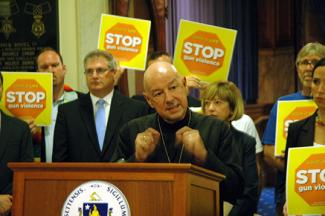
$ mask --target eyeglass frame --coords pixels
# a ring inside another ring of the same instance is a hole
[[[299,65],[306,67],[309,65],[311,65],[313,67],[316,65],[319,60],[314,59],[310,60],[306,59],[304,60],[299,62]]]
[[[102,75],[108,71],[110,72],[114,70],[113,68],[109,68],[107,67],[105,68],[101,67],[97,67],[99,68],[91,69],[86,69],[84,72],[85,75],[89,77],[94,75],[94,72],[98,73],[96,74],[98,75]]]

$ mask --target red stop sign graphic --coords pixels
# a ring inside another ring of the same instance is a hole
[[[294,188],[295,186],[295,192],[307,202],[310,206],[325,205],[325,154],[323,153],[321,154],[316,154],[312,155],[303,162],[296,170],[295,183]]]
[[[217,34],[212,33],[203,31],[197,31],[184,40],[181,57],[182,60],[188,69],[191,73],[208,76],[215,72],[222,67],[226,51],[224,46],[222,42],[219,38]]]
[[[104,45],[105,49],[111,53],[117,60],[122,61],[130,61],[140,53],[142,45],[142,37],[141,35],[134,26],[130,24],[118,23],[106,31],[105,36]]]
[[[46,107],[46,92],[44,88],[36,81],[32,79],[18,79],[8,87],[5,93],[5,106],[10,113],[15,116],[24,119],[29,119],[31,118],[36,119],[39,114],[43,112]]]

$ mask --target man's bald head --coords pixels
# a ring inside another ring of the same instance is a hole
[[[143,83],[144,87],[144,91],[146,91],[150,90],[151,86],[154,85],[155,85],[154,80],[156,80],[160,78],[162,78],[167,75],[176,75],[174,76],[178,79],[182,79],[182,75],[178,74],[177,70],[173,64],[166,62],[162,62],[158,61],[156,62],[155,62],[148,67],[144,74],[144,79]]]

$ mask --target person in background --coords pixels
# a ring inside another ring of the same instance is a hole
[[[302,85],[302,90],[295,93],[280,97],[277,101],[285,100],[296,100],[311,99],[311,93],[312,73],[314,66],[318,60],[325,57],[325,46],[317,42],[306,44],[299,52],[296,59],[296,67],[299,79]],[[285,198],[284,191],[285,184],[284,161],[284,151],[282,157],[274,157],[275,134],[276,130],[277,108],[277,102],[273,106],[271,111],[267,125],[263,135],[262,142],[264,145],[264,158],[267,163],[271,166],[277,169],[277,180],[275,188],[275,199],[277,207],[276,209],[277,215],[282,215],[282,211]]]
[[[157,52],[152,52],[149,56],[147,62],[147,67],[148,67],[155,62],[159,61],[160,62],[166,62],[172,64],[172,59],[170,55],[167,52],[163,51],[155,51]],[[199,89],[203,88],[207,85],[195,76],[187,76],[186,79],[186,84],[188,89],[194,88],[198,88]],[[200,107],[201,105],[201,101],[196,98],[189,95],[188,98],[189,106],[192,107]],[[144,102],[150,107],[147,103],[145,97],[142,95],[135,95],[131,98]],[[155,110],[151,108],[150,113],[156,112],[155,111]]]
[[[242,117],[244,110],[244,104],[239,90],[234,83],[226,81],[220,81],[208,85],[201,94],[202,108],[204,114],[214,117],[227,123],[232,133],[234,145],[233,148],[239,151],[240,160],[242,168],[243,168],[245,185],[243,193],[240,194],[236,200],[228,215],[236,216],[243,215],[248,216],[253,215],[256,209],[258,198],[258,179],[255,152],[256,140],[247,134],[236,129],[231,123],[232,121],[240,119]]]
[[[262,164],[263,156],[263,147],[258,133],[254,123],[250,116],[247,115],[243,113],[241,117],[239,119],[231,121],[231,125],[236,129],[245,133],[251,136],[255,139],[256,143],[255,150],[256,148],[256,161],[258,177],[260,181],[259,180],[258,193],[258,198],[262,189],[263,183],[261,180],[263,176],[263,172],[262,168],[263,162]],[[190,107],[192,111],[202,113],[202,107],[198,108],[194,107]],[[204,88],[203,91],[205,90]]]
[[[261,160],[263,151],[263,146],[260,139],[259,135],[255,126],[254,122],[250,116],[243,113],[241,117],[237,120],[235,120],[231,121],[232,126],[236,128],[237,130],[242,131],[253,137],[255,137],[254,138],[256,142],[256,161]]]
[[[239,159],[239,154],[232,141],[231,133],[228,126],[224,122],[212,117],[195,113],[189,110],[187,98],[186,79],[178,73],[176,69],[172,64],[165,62],[156,62],[149,66],[144,75],[144,95],[149,105],[156,110],[156,113],[132,120],[122,127],[119,134],[119,142],[117,154],[121,158],[129,162],[154,162],[177,163],[192,163],[197,165],[220,173],[226,176],[225,180],[221,182],[221,200],[226,200],[229,202],[234,203],[238,195],[243,190],[243,174]]]
[[[325,57],[315,64],[314,69],[312,73],[312,77],[311,92],[314,100],[318,108],[314,114],[304,119],[290,124],[288,132],[286,149],[285,154],[285,161],[287,167],[288,154],[289,148],[305,147],[310,146],[325,147]],[[286,204],[283,209],[283,214],[288,216]],[[285,194],[285,188],[283,192]]]
[[[250,116],[243,113],[243,115],[237,120],[235,120],[231,121],[232,126],[238,130],[243,132],[251,136],[255,139],[256,143],[255,149],[256,151],[256,159],[257,171],[259,180],[258,193],[258,198],[260,194],[263,186],[263,180],[262,182],[263,176],[263,146],[261,142],[260,137],[255,126],[254,122]]]
[[[12,196],[9,194],[12,194],[13,172],[8,166],[8,162],[33,162],[33,152],[32,137],[28,125],[23,121],[13,117],[7,116],[1,109],[0,114],[0,215],[9,215],[12,203]],[[2,97],[3,88],[3,84],[4,80],[1,72],[0,73],[0,101]]]
[[[114,76],[114,89],[117,90],[118,90],[120,80],[124,73],[125,73],[127,69],[120,66],[118,61],[116,61],[117,63],[117,68],[116,72]]]
[[[37,69],[38,72],[45,72],[52,73],[53,79],[53,93],[52,116],[52,120],[50,125],[43,127],[37,127],[34,122],[34,120],[29,120],[28,122],[33,135],[34,151],[34,160],[37,161],[48,162],[52,162],[54,129],[56,122],[57,114],[59,105],[77,99],[81,93],[74,91],[68,86],[64,84],[65,74],[66,76],[67,70],[66,66],[63,62],[63,59],[60,53],[54,49],[50,47],[46,47],[40,51],[36,59]]]
[[[117,160],[114,154],[117,143],[118,131],[123,124],[133,119],[147,114],[148,110],[144,104],[124,96],[118,91],[114,90],[114,81],[117,68],[117,64],[114,58],[110,53],[100,50],[94,50],[87,54],[84,60],[84,72],[89,93],[81,96],[76,100],[61,105],[58,110],[58,115],[54,135],[53,161],[58,162],[112,162]]]

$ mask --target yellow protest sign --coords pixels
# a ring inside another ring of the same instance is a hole
[[[21,119],[26,120],[34,119],[36,125],[47,125],[51,124],[52,118],[51,119],[52,107],[52,96],[53,98],[52,89],[52,73],[28,72],[3,72],[2,74],[4,79],[3,88],[3,92],[1,101],[0,105],[2,110],[8,115],[17,117]]]
[[[288,130],[289,124],[296,121],[303,119],[309,116],[314,113],[317,108],[317,106],[313,100],[293,100],[291,101],[278,101],[277,112],[276,128],[275,145],[275,156],[284,156],[284,154],[286,146],[286,141]]]
[[[147,20],[144,20],[132,18],[117,16],[112,15],[102,14],[101,19],[100,29],[98,43],[98,48],[102,50],[106,50],[112,54],[119,62],[120,66],[133,69],[140,70],[145,70],[148,47],[151,22]]]
[[[287,200],[288,214],[300,215],[305,214],[318,214],[325,213],[325,146],[323,147],[309,147],[291,148],[289,149],[287,170],[287,179],[286,186]]]
[[[179,72],[185,76],[189,75],[193,75],[207,82],[213,82],[219,80],[227,80],[231,62],[237,31],[232,29],[223,28],[204,24],[185,20],[181,20],[180,22],[173,62]]]

